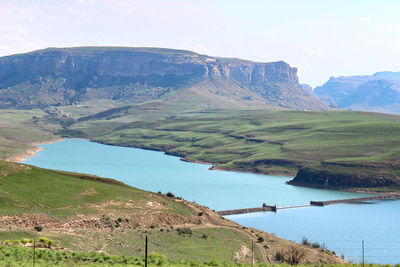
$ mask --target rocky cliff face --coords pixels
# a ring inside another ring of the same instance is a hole
[[[349,173],[344,172],[346,171],[339,172],[324,170],[317,170],[308,168],[304,168],[299,170],[296,176],[292,180],[288,182],[289,184],[296,185],[320,188],[333,188],[337,189],[340,188],[344,189],[349,188],[357,188],[380,187],[384,187],[399,186],[398,182],[395,178],[391,179],[386,177],[381,177],[378,175],[368,175]]]
[[[327,107],[319,101],[306,95],[299,87],[296,68],[292,68],[286,62],[259,63],[236,59],[216,58],[198,54],[189,51],[153,48],[103,48],[84,47],[59,49],[54,48],[0,58],[0,107],[27,107],[70,104],[93,99],[111,99],[119,101],[138,103],[162,98],[170,92],[188,88],[205,80],[212,82],[223,80],[232,84],[233,91],[239,88],[246,88],[265,99],[268,104],[268,100],[275,101],[277,106],[285,106],[295,108],[295,103],[279,103],[279,98],[284,102],[293,97],[304,103],[299,103],[302,108],[306,105],[311,109],[322,109]],[[269,99],[268,90],[275,90],[275,99]],[[252,100],[250,94],[245,100]],[[284,88],[281,93],[278,88]]]

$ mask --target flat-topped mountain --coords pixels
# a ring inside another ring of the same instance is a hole
[[[206,56],[189,51],[157,48],[90,47],[80,47],[78,48],[52,48],[0,58],[0,108],[15,107],[20,108],[43,107],[55,105],[67,105],[95,99],[109,99],[125,103],[141,103],[159,100],[173,104],[189,102],[190,106],[211,107],[278,107],[302,110],[306,109],[317,110],[328,108],[322,101],[310,96],[299,86],[296,68],[291,67],[283,61],[268,63],[261,63],[231,58],[222,58]]]
[[[367,111],[372,111],[389,113],[400,114],[400,72],[378,72],[370,76],[348,76],[332,77],[322,86],[315,88],[314,93],[315,95],[327,103],[343,109]]]

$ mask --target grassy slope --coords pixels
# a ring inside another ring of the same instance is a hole
[[[372,113],[338,111],[317,112],[265,111],[217,111],[213,113],[198,113],[184,114],[179,117],[170,117],[145,121],[139,118],[135,122],[127,123],[128,114],[111,118],[97,118],[75,124],[71,128],[87,133],[88,137],[98,141],[112,144],[162,150],[181,156],[188,160],[210,162],[218,168],[266,173],[296,174],[299,168],[308,167],[318,170],[327,170],[339,173],[356,174],[363,173],[373,177],[378,176],[396,180],[400,173],[400,164],[398,160],[400,139],[400,117],[391,115]],[[103,131],[99,133],[95,131],[93,125],[102,127]],[[113,132],[107,132],[107,127],[112,125]]]
[[[25,165],[0,161],[1,185],[1,203],[0,212],[4,215],[18,215],[26,213],[39,214],[50,217],[53,219],[60,219],[81,213],[86,214],[93,212],[88,205],[93,205],[107,201],[117,202],[121,201],[125,202],[138,201],[146,198],[147,192],[126,186],[117,181],[111,180],[101,179],[95,176],[80,174],[66,173],[42,169]],[[179,214],[187,214],[190,210],[180,205],[175,205],[175,202],[168,202],[170,211]],[[103,182],[96,182],[96,180],[108,182],[106,184]],[[155,199],[160,197],[154,196]]]
[[[89,253],[62,251],[42,249],[40,250],[36,250],[35,265],[36,267],[53,266],[65,267],[74,266],[98,266],[102,267],[109,266],[113,266],[117,267],[122,266],[126,267],[131,266],[144,266],[144,258],[132,257],[110,256],[103,253]],[[291,266],[287,264],[269,264],[265,263],[259,264],[230,263],[226,262],[223,263],[216,261],[209,260],[204,262],[189,260],[171,260],[162,255],[156,254],[150,254],[148,261],[149,266],[182,267],[191,266],[196,267],[219,266],[232,267],[236,266],[247,267],[253,266],[257,267],[278,266],[282,267]],[[0,246],[0,262],[1,266],[18,267],[32,266],[33,251],[32,248],[21,246],[4,246]],[[297,266],[317,266],[336,267],[343,266],[343,264],[305,264]],[[352,264],[348,264],[345,266],[354,267],[359,267],[362,265]],[[370,264],[367,267],[380,266]]]
[[[200,261],[212,261],[233,262],[235,253],[245,246],[248,250],[251,246],[251,240],[257,240],[257,235],[265,237],[264,243],[256,243],[255,256],[257,261],[273,260],[276,252],[294,246],[306,252],[308,261],[339,262],[327,253],[303,247],[257,230],[244,229],[240,226],[219,216],[207,208],[196,204],[133,188],[116,181],[82,174],[53,171],[15,163],[0,161],[0,240],[17,239],[23,237],[36,238],[44,236],[54,239],[59,245],[78,251],[102,251],[110,254],[141,257],[143,253],[143,244],[145,235],[150,236],[150,253],[161,253],[170,259],[181,260],[188,259]],[[40,233],[33,228],[38,225],[44,226]],[[177,231],[186,227],[191,229],[190,233]],[[251,256],[247,253],[241,261],[249,261]]]
[[[46,113],[40,110],[2,110],[0,113],[0,159],[10,158],[35,148],[31,143],[46,142],[58,138],[51,133],[59,130],[60,125],[49,122],[43,122],[35,123],[36,118],[47,116]]]

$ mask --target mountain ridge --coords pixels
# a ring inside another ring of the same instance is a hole
[[[324,84],[314,89],[314,96],[318,97],[325,102],[333,106],[337,105],[338,108],[350,110],[381,112],[385,113],[400,114],[400,72],[381,71],[371,75],[344,76],[332,77]]]
[[[233,58],[212,57],[185,50],[179,50],[159,48],[99,47],[80,47],[76,48],[49,48],[0,58],[0,108],[16,107],[21,108],[43,107],[72,104],[94,99],[109,99],[126,103],[143,103],[163,99],[173,93],[179,93],[205,82],[213,84],[216,89],[208,90],[211,94],[203,102],[207,103],[211,98],[218,96],[226,96],[230,99],[219,100],[223,106],[229,106],[233,97],[233,106],[261,106],[265,108],[272,106],[293,109],[309,109],[314,110],[328,109],[324,103],[308,95],[299,86],[297,74],[297,69],[282,61],[265,63]]]

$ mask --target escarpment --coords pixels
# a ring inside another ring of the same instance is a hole
[[[261,63],[237,59],[212,57],[195,53],[190,51],[154,48],[81,47],[78,48],[50,48],[29,53],[9,56],[0,58],[0,108],[23,108],[46,107],[56,105],[69,105],[90,100],[105,99],[126,103],[139,103],[162,99],[174,92],[179,95],[188,90],[197,90],[195,98],[200,94],[203,102],[211,102],[211,98],[223,96],[225,102],[233,102],[239,105],[256,106],[272,106],[295,109],[321,110],[328,108],[323,102],[309,95],[298,84],[297,69],[282,61],[267,63]]]
[[[288,182],[289,184],[296,185],[320,188],[333,188],[337,189],[356,188],[386,187],[398,187],[399,185],[395,179],[392,179],[386,175],[387,176],[381,176],[372,174],[366,172],[365,174],[359,173],[352,173],[341,170],[340,172],[336,172],[333,170],[321,170],[309,168],[302,168],[292,180]]]

